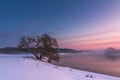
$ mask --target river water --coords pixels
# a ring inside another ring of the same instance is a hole
[[[76,54],[76,53],[74,54],[69,54],[62,56],[60,62],[57,64],[59,65],[73,68],[87,71],[91,71],[97,73],[106,74],[108,75],[120,77],[120,56],[107,56],[103,54],[88,54],[80,53]]]

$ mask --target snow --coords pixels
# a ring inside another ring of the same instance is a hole
[[[28,55],[0,55],[0,80],[120,80],[120,78],[116,77],[109,76],[95,73],[79,70],[74,69],[67,67],[63,67],[57,66],[44,62],[29,58],[22,58]]]

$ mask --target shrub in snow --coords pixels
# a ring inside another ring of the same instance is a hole
[[[59,61],[59,55],[57,50],[58,46],[57,41],[55,38],[53,38],[47,34],[43,34],[40,38],[40,36],[34,37],[22,37],[19,42],[18,47],[24,49],[28,50],[27,51],[32,53],[36,58],[40,60],[45,59],[47,59],[48,62],[51,62],[52,60]]]

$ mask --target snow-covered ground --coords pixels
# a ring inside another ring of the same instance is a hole
[[[5,55],[0,55],[0,80],[120,80],[120,78],[116,77],[109,76],[100,74],[92,73],[93,72],[88,72],[80,70],[73,69],[68,67],[63,67],[57,66],[44,62],[29,58],[23,58],[23,55]],[[24,56],[28,56],[26,55],[24,55]]]

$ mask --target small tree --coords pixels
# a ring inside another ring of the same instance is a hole
[[[110,47],[106,49],[105,54],[106,58],[113,61],[117,59],[117,56],[113,54],[115,54],[119,51],[117,50],[113,47]]]
[[[108,54],[116,53],[117,51],[114,47],[110,47],[106,49],[105,53]]]
[[[45,57],[49,58],[46,60],[49,62],[53,61],[51,60],[59,61],[59,55],[57,50],[58,46],[57,41],[56,39],[51,37],[47,34],[43,34],[40,38],[40,36],[34,37],[36,38],[30,37],[22,37],[19,42],[18,47],[21,48],[25,48],[27,51],[32,53],[36,58],[40,60]]]

